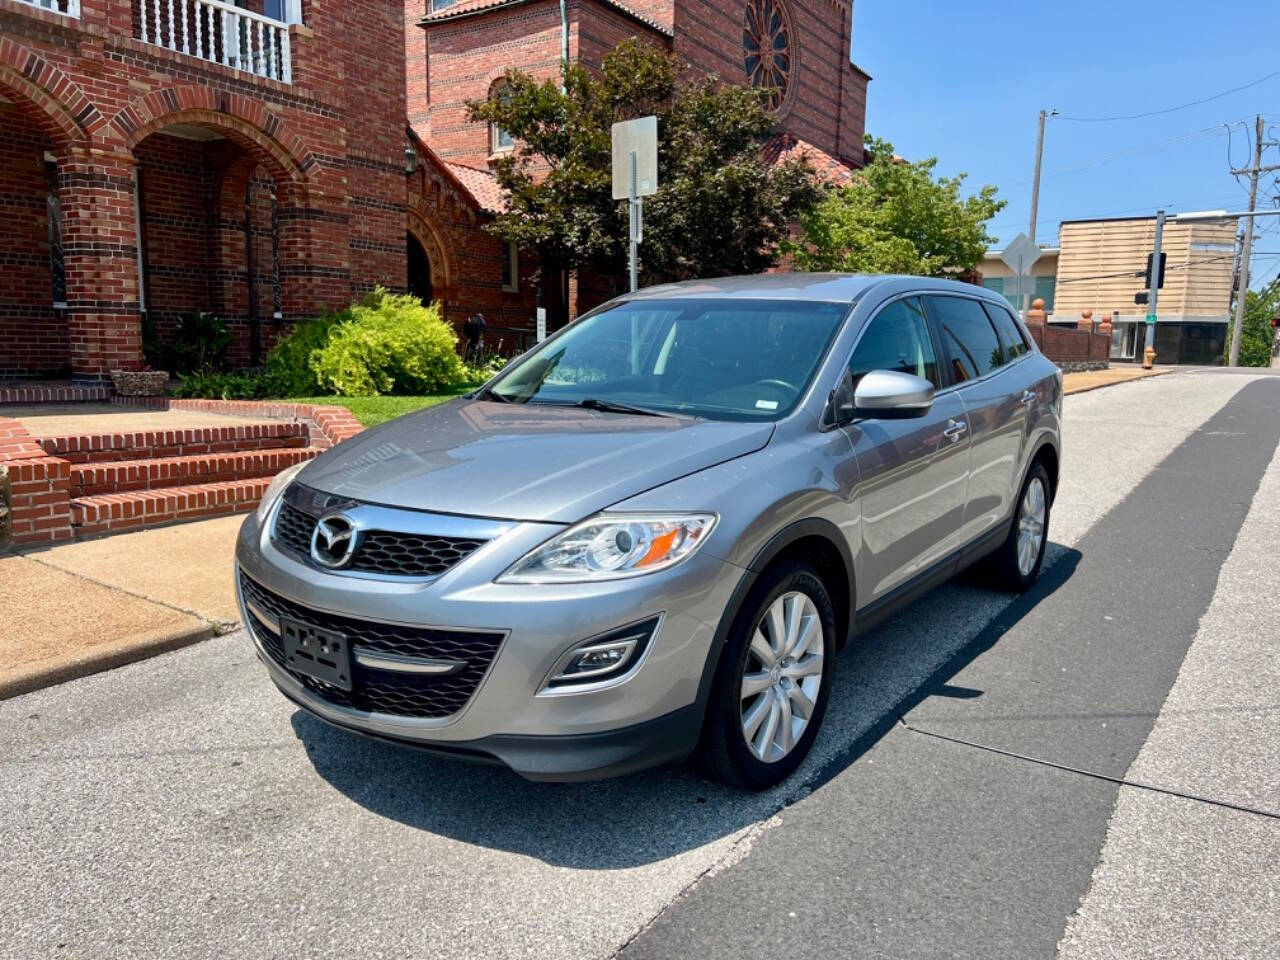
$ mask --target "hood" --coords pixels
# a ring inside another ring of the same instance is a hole
[[[505,519],[572,523],[621,500],[670,481],[761,449],[772,437],[773,423],[724,422],[606,413],[580,409],[459,399],[370,429],[326,452],[306,466],[297,479],[315,489],[360,501],[428,511]]]

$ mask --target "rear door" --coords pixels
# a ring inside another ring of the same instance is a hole
[[[921,417],[909,419],[858,419],[844,429],[851,440],[860,474],[860,531],[857,568],[860,608],[884,596],[957,549],[964,512],[969,459],[965,405],[957,393],[952,391],[938,394],[930,411]],[[894,370],[921,376],[941,387],[938,347],[932,337],[920,299],[912,296],[890,301],[872,317],[854,349],[849,365],[855,384],[871,370]]]
[[[997,330],[1005,356],[1006,368],[1002,373],[1011,394],[1015,394],[1022,409],[1022,425],[1018,458],[1013,479],[1015,486],[1010,496],[1016,497],[1031,442],[1034,409],[1039,399],[1038,393],[1044,370],[1032,362],[1024,362],[1034,351],[1033,343],[1011,310],[1001,304],[984,301],[983,305]]]
[[[967,411],[971,450],[968,490],[959,541],[964,546],[993,529],[1010,514],[1026,428],[1027,410],[997,331],[979,299],[956,295],[930,294],[926,299],[941,340],[950,378]]]

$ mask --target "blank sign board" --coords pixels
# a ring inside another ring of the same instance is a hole
[[[626,199],[630,198],[631,154],[636,154],[636,196],[646,196],[656,193],[658,186],[657,151],[657,116],[648,116],[629,121],[615,123],[612,127],[612,178],[614,199]]]

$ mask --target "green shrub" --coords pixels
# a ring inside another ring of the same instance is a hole
[[[323,392],[332,391],[344,396],[371,396],[387,394],[418,395],[438,393],[465,382],[465,370],[456,349],[457,335],[442,318],[439,305],[424,306],[415,296],[392,294],[380,287],[350,309],[350,319],[331,328],[327,344],[312,354],[310,362]]]
[[[247,399],[252,400],[261,399],[280,395],[273,388],[269,377],[255,373],[230,373],[206,370],[195,372],[182,378],[179,384],[168,391],[171,396],[183,398],[207,398],[229,400]]]
[[[154,368],[177,374],[223,369],[227,352],[232,340],[232,334],[226,323],[215,315],[203,312],[182,315],[176,335],[168,343],[162,340],[149,316],[143,324],[143,353],[148,363]]]
[[[495,354],[489,354],[464,364],[465,371],[464,380],[468,385],[479,385],[486,382],[502,370],[508,362],[508,358],[502,357]]]
[[[313,353],[326,346],[333,328],[351,318],[350,308],[337,312],[329,312],[318,317],[295,324],[289,333],[275,344],[266,359],[267,375],[276,394],[288,397],[314,395],[324,392],[311,361]]]

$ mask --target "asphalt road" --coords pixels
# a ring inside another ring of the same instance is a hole
[[[738,957],[743,955],[933,957],[1269,956],[1280,935],[1280,757],[1277,752],[1280,531],[1280,379],[1221,373],[1172,375],[1067,398],[1063,482],[1050,528],[1052,554],[1041,584],[1020,600],[959,582],[942,588],[843,655],[823,736],[793,782],[763,795],[734,794],[675,767],[596,785],[533,785],[501,770],[449,763],[349,736],[308,718],[275,692],[240,634],[0,704],[0,800],[6,813],[0,850],[0,957]]]

